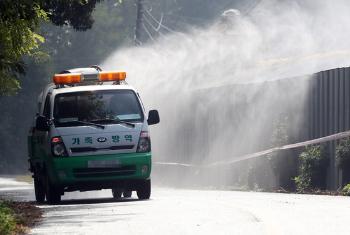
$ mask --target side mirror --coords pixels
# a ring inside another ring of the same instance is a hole
[[[161,121],[160,120],[159,114],[157,110],[150,110],[148,115],[148,119],[147,121],[148,125],[152,125],[157,124]]]
[[[36,121],[36,129],[40,131],[49,131],[49,126],[47,118],[44,116],[37,116]]]

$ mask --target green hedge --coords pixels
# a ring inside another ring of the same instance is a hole
[[[306,147],[305,151],[299,155],[299,175],[294,178],[296,185],[297,191],[300,192],[311,191],[317,189],[324,189],[326,185],[326,170],[328,163],[328,159],[326,155],[323,147],[319,145],[312,146]]]

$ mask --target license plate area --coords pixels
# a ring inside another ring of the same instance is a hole
[[[88,162],[88,168],[116,168],[121,167],[121,164],[119,160],[91,160],[89,161]]]

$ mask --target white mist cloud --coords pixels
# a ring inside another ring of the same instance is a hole
[[[256,80],[260,81],[305,74],[338,66],[345,66],[349,64],[350,44],[349,36],[350,28],[350,5],[347,1],[337,0],[333,1],[329,0],[284,1],[271,0],[264,1],[248,15],[224,20],[222,16],[210,27],[203,29],[194,29],[186,33],[172,34],[139,48],[126,48],[117,51],[101,64],[105,69],[123,69],[128,71],[130,83],[143,89],[151,89],[160,85],[167,89],[185,88],[194,89]]]
[[[236,155],[265,148],[271,135],[271,124],[281,112],[288,111],[295,114],[289,124],[295,127],[293,132],[297,132],[298,126],[302,118],[302,110],[308,88],[307,83],[297,80],[286,85],[273,85],[266,87],[264,91],[260,90],[261,86],[239,88],[235,87],[228,91],[224,89],[236,84],[261,82],[303,75],[350,64],[350,2],[343,0],[296,0],[284,1],[271,0],[264,1],[248,15],[226,14],[230,16],[221,16],[208,28],[194,28],[184,33],[170,34],[144,46],[120,49],[113,53],[101,66],[105,69],[118,69],[127,71],[129,83],[136,87],[145,101],[147,107],[159,109],[161,116],[161,124],[152,130],[153,145],[156,159],[175,161],[197,162],[229,158]],[[224,179],[230,178],[229,173]]]

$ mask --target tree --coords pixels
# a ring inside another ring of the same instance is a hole
[[[16,78],[25,71],[22,56],[25,55],[35,55],[35,51],[38,47],[38,44],[44,41],[42,37],[34,32],[38,25],[40,20],[46,20],[46,13],[42,10],[38,4],[33,1],[14,1],[6,0],[0,2],[0,94],[10,94],[14,92],[19,88],[19,84]]]
[[[44,42],[44,38],[37,33],[40,22],[49,20],[56,25],[71,25],[74,29],[82,31],[91,28],[93,21],[91,14],[96,4],[99,0],[55,0],[51,1],[37,0],[2,0],[0,3],[0,95],[7,95],[15,93],[20,88],[18,77],[22,74],[24,74],[26,69],[23,60],[23,56],[30,56],[36,59],[42,58],[43,54],[39,49],[39,45]]]
[[[67,25],[71,25],[75,29],[80,31],[84,31],[91,28],[94,21],[92,18],[91,14],[95,8],[96,4],[102,0],[52,0],[50,1],[42,1],[42,7],[48,14],[50,21],[54,24],[60,26]]]

